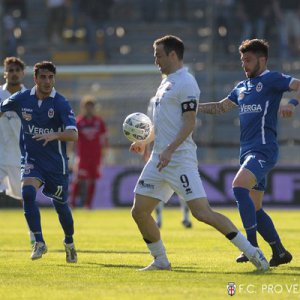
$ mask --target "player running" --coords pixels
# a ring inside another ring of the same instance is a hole
[[[266,185],[266,176],[275,165],[278,158],[277,127],[277,118],[278,110],[282,117],[291,117],[300,100],[300,80],[287,75],[267,70],[268,50],[270,45],[265,41],[260,39],[244,40],[239,48],[243,68],[247,78],[239,83],[226,98],[218,102],[202,103],[197,107],[199,112],[211,114],[219,114],[227,112],[239,106],[240,126],[240,168],[235,177],[232,184],[240,215],[249,240],[253,246],[258,247],[256,231],[267,241],[272,249],[272,257],[270,261],[270,266],[275,267],[281,264],[289,263],[293,257],[283,246],[271,218],[262,207],[262,202]],[[297,99],[292,99],[285,105],[280,106],[281,97],[285,91],[297,91],[296,95]],[[245,262],[249,259],[243,253],[237,258],[237,262]]]
[[[64,244],[66,253],[66,261],[70,263],[77,263],[77,255],[73,241],[74,227],[72,214],[68,206],[67,200],[68,188],[68,174],[66,148],[66,141],[76,141],[78,136],[74,114],[67,100],[54,89],[56,68],[52,62],[43,61],[34,65],[34,80],[36,85],[30,90],[21,91],[11,96],[2,102],[0,108],[0,115],[7,111],[15,111],[21,120],[22,125],[21,130],[20,141],[22,168],[22,192],[24,207],[24,212],[26,220],[30,229],[34,234],[36,241],[31,256],[32,260],[41,258],[47,251],[47,247],[43,237],[40,216],[40,212],[36,202],[36,194],[38,189],[43,185],[43,193],[48,197],[52,198],[52,202],[58,214],[60,222],[65,234]]]
[[[84,188],[85,192],[82,201],[85,208],[92,209],[92,201],[95,189],[96,181],[101,175],[100,175],[102,159],[103,155],[108,146],[107,130],[103,119],[95,114],[95,99],[91,96],[84,96],[81,102],[81,115],[77,115],[78,141],[76,147],[76,153],[75,164],[72,183],[70,204],[71,203],[72,207],[76,207],[76,199],[80,188]]]
[[[19,141],[21,124],[19,117],[15,112],[9,111],[4,113],[3,118],[0,118],[0,190],[5,190],[5,194],[16,199],[22,200],[21,185],[20,174],[21,170]],[[25,63],[20,58],[14,57],[6,57],[3,64],[4,68],[4,74],[5,84],[0,87],[0,102],[9,97],[13,94],[19,91],[25,91],[26,89],[22,83],[24,77]],[[35,239],[33,233],[29,231],[30,235],[30,241],[33,246]]]
[[[214,227],[230,240],[235,246],[242,250],[254,265],[260,270],[267,270],[269,265],[261,251],[257,248],[252,246],[227,217],[212,210],[209,204],[199,175],[196,151],[196,146],[192,138],[192,134],[196,121],[196,114],[200,91],[196,81],[183,65],[184,44],[180,39],[174,36],[164,36],[153,43],[155,63],[166,77],[162,81],[157,91],[154,112],[154,135],[144,143],[133,143],[130,148],[131,151],[141,154],[144,152],[146,143],[150,143],[154,138],[154,145],[152,153],[139,178],[134,191],[135,195],[132,211],[132,215],[154,260],[150,265],[142,269],[142,271],[155,270],[170,270],[171,266],[166,254],[165,248],[161,239],[159,229],[151,214],[160,201],[167,202],[174,191],[186,201],[193,215],[197,219]]]

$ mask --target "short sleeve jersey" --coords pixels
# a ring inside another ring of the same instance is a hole
[[[15,112],[7,111],[0,119],[0,165],[20,167],[20,157],[21,157],[19,145],[20,132],[21,124],[20,120],[18,116]],[[11,93],[7,89],[7,84],[3,84],[5,85],[0,86],[0,103],[11,96]],[[23,85],[20,91],[25,91],[26,89]]]
[[[200,90],[194,77],[188,72],[187,68],[182,68],[163,79],[155,95],[155,102],[153,116],[155,135],[153,153],[160,153],[172,142],[173,142],[183,123],[182,118],[182,109],[183,105],[194,105],[198,106],[200,94]],[[190,134],[184,142],[177,148],[175,152],[182,150],[196,150],[196,145],[192,138],[192,134]]]
[[[248,151],[263,151],[273,145],[277,150],[277,116],[280,103],[283,93],[289,90],[289,87],[292,77],[287,75],[276,72],[271,72],[267,70],[259,76],[242,81],[234,88],[228,96],[229,99],[239,106],[240,128],[241,155],[245,154]]]
[[[43,170],[54,173],[63,174],[67,174],[68,170],[67,165],[66,142],[55,140],[50,142],[45,146],[43,146],[44,141],[37,141],[32,137],[36,134],[42,134],[54,132],[61,132],[67,129],[72,129],[77,130],[75,117],[68,101],[53,89],[49,97],[41,101],[36,96],[36,92],[35,87],[30,90],[16,93],[1,103],[0,112],[15,111],[21,120],[21,133],[20,138],[21,160],[21,164],[31,164],[36,165]]]
[[[77,154],[81,160],[88,161],[92,161],[97,165],[101,160],[102,146],[102,137],[106,132],[107,130],[104,122],[101,117],[95,116],[91,118],[87,118],[83,116],[78,116],[77,119],[78,136],[79,134],[77,145]]]

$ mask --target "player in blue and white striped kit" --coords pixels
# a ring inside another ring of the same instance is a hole
[[[43,185],[43,193],[52,199],[65,235],[64,243],[66,252],[66,261],[72,263],[77,262],[77,256],[73,240],[74,228],[72,214],[67,202],[68,192],[68,173],[66,147],[66,141],[76,141],[78,137],[77,132],[75,116],[67,100],[54,89],[56,69],[55,65],[51,62],[43,61],[34,65],[34,80],[36,85],[30,90],[22,91],[14,94],[1,103],[0,114],[9,111],[15,111],[21,120],[21,131],[20,138],[21,160],[22,169],[21,173],[22,181],[22,194],[24,202],[24,213],[30,230],[34,233],[36,242],[34,245],[31,259],[36,259],[41,258],[43,254],[47,252],[47,247],[44,240],[42,232],[39,209],[36,202],[36,194],[38,189]]]
[[[270,267],[291,262],[292,256],[283,246],[271,218],[261,206],[266,185],[266,177],[268,173],[275,165],[278,159],[277,126],[278,111],[282,117],[291,117],[300,100],[300,80],[281,73],[269,71],[267,67],[268,51],[269,46],[266,41],[257,39],[243,41],[239,48],[242,63],[247,79],[239,83],[226,98],[218,102],[212,102],[199,104],[199,111],[203,113],[220,114],[239,106],[240,126],[240,168],[235,177],[232,186],[242,220],[248,239],[252,245],[257,247],[256,231],[270,244],[273,253],[270,262]],[[280,106],[282,96],[285,91],[296,91],[296,99],[291,99],[288,104]],[[243,253],[237,258],[237,262],[244,262],[249,261]]]

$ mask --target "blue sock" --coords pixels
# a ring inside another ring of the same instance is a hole
[[[264,239],[266,241],[269,243],[272,249],[273,255],[278,256],[279,256],[286,251],[280,240],[279,236],[276,230],[272,220],[268,214],[262,209],[261,209],[256,212],[257,222],[257,230]]]
[[[55,200],[52,201],[52,202],[59,217],[59,220],[63,229],[65,236],[65,240],[64,240],[66,244],[73,243],[74,225],[72,214],[67,202],[65,203],[61,203]]]
[[[252,245],[256,247],[258,246],[257,240],[257,236],[256,232],[257,230],[256,213],[254,204],[249,194],[249,190],[241,187],[234,187],[233,190],[242,221],[244,227],[247,235],[247,238]]]
[[[34,186],[30,185],[27,185],[22,187],[23,206],[24,210],[24,214],[31,232],[34,234],[36,242],[44,242],[44,240],[42,234],[41,225],[40,212],[36,202],[36,190]]]

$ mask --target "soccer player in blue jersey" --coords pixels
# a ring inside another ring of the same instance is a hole
[[[239,106],[240,126],[240,168],[233,181],[233,191],[247,236],[252,245],[257,247],[257,230],[272,248],[272,257],[269,265],[275,267],[281,264],[289,263],[293,257],[283,246],[271,218],[261,206],[266,185],[266,177],[269,171],[275,166],[278,156],[278,148],[276,127],[278,111],[282,117],[291,117],[300,100],[300,80],[281,73],[269,71],[267,65],[269,44],[264,40],[258,39],[244,40],[239,47],[242,66],[246,75],[247,79],[240,82],[230,93],[226,98],[218,102],[212,102],[199,104],[199,112],[219,115]],[[280,105],[282,94],[287,91],[296,91],[296,99],[292,99],[285,105]],[[249,261],[243,253],[237,258],[237,262],[244,262]]]
[[[36,242],[35,242],[31,256],[32,260],[41,258],[47,251],[47,247],[43,237],[40,218],[40,213],[36,201],[36,194],[38,189],[43,185],[43,193],[52,199],[53,204],[58,214],[61,225],[65,235],[64,243],[66,254],[66,261],[70,263],[77,263],[77,256],[73,240],[74,228],[72,214],[67,202],[68,186],[68,173],[66,149],[66,141],[76,141],[78,137],[77,132],[75,116],[67,100],[54,89],[56,71],[56,67],[52,62],[42,61],[34,65],[34,76],[35,86],[30,90],[21,91],[12,95],[1,103],[0,110],[0,115],[7,111],[15,111],[21,120],[21,133],[20,137],[21,159],[22,195],[24,203],[24,212],[26,220],[30,229],[34,234]]]

